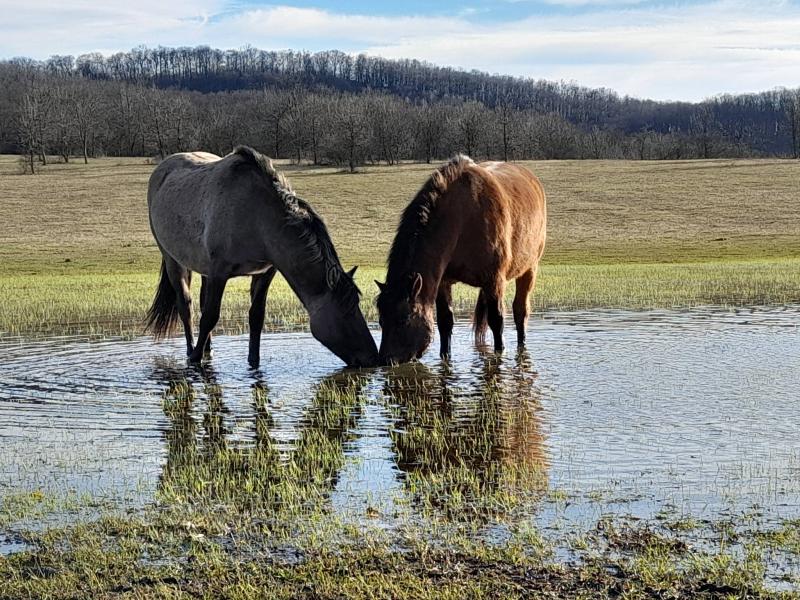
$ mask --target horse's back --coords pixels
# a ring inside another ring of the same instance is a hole
[[[271,222],[276,219],[281,207],[270,199],[272,168],[270,161],[251,149],[242,147],[223,157],[203,152],[182,153],[169,156],[153,171],[148,192],[151,227],[159,247],[187,269],[204,274],[227,269],[232,276],[262,272],[269,259],[265,246]]]
[[[534,218],[546,213],[546,199],[543,187],[540,180],[527,168],[518,164],[506,162],[489,162],[478,165],[486,170],[492,176],[503,192],[503,201],[507,202],[512,210],[522,211],[521,217]]]
[[[181,195],[174,192],[188,188],[197,188],[204,184],[210,166],[222,159],[218,155],[202,152],[184,152],[170,155],[160,162],[150,176],[148,187],[148,204],[152,207],[153,203],[179,201]]]
[[[506,162],[488,162],[478,165],[484,173],[484,187],[496,213],[502,221],[496,230],[503,239],[497,241],[499,247],[504,247],[507,254],[505,262],[505,276],[509,279],[518,277],[536,265],[544,251],[546,235],[546,197],[540,180],[527,168],[518,164]]]

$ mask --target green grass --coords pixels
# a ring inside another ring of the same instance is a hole
[[[533,298],[534,311],[594,308],[677,308],[701,305],[736,305],[781,304],[800,301],[800,259],[787,258],[755,261],[727,261],[674,264],[544,265]],[[119,274],[55,274],[38,276],[12,275],[0,276],[0,331],[17,334],[44,333],[86,333],[134,335],[142,332],[143,315],[152,299],[157,280],[156,268],[152,272]],[[267,329],[304,327],[308,319],[299,302],[281,278],[276,278],[268,296]],[[249,305],[248,280],[240,279],[231,283],[224,299],[221,330],[238,333],[245,330]],[[374,301],[377,291],[372,279],[383,279],[383,268],[361,268],[357,274],[357,281],[363,293],[361,306],[369,321],[378,320]],[[457,285],[453,294],[456,312],[463,317],[470,315],[476,298],[476,290]],[[509,301],[514,292],[511,284],[508,294]]]
[[[757,582],[762,568],[756,548],[740,559],[730,553],[687,551],[657,535],[632,531],[631,539],[637,538],[623,559],[607,554],[565,567],[543,560],[537,544],[524,534],[516,533],[508,544],[497,546],[473,543],[466,535],[453,536],[447,549],[428,542],[421,531],[388,534],[372,529],[355,537],[345,525],[333,526],[320,535],[315,522],[292,532],[301,549],[295,555],[279,551],[287,536],[268,534],[272,543],[265,543],[265,533],[254,528],[251,538],[237,539],[214,520],[191,523],[162,514],[155,523],[139,519],[104,519],[92,524],[32,536],[37,549],[0,559],[4,598],[182,598],[195,597],[218,598],[512,598],[793,598],[793,594],[770,591]],[[229,550],[233,543],[245,552],[237,555]],[[340,543],[331,545],[331,536]]]
[[[533,303],[537,309],[686,307],[702,304],[752,304],[800,302],[800,239],[798,235],[800,170],[796,162],[776,160],[668,162],[598,161],[557,161],[525,163],[542,178],[548,197],[548,244]],[[143,159],[100,159],[88,164],[53,164],[36,176],[16,175],[14,157],[0,157],[0,220],[5,224],[0,237],[0,331],[17,333],[78,331],[129,335],[141,332],[141,321],[156,287],[159,257],[146,220],[146,181],[153,167]],[[282,165],[297,191],[313,203],[326,220],[346,267],[361,264],[358,281],[364,293],[362,306],[371,321],[375,319],[373,278],[382,278],[384,261],[400,212],[434,167],[410,163],[396,167],[367,167],[354,176],[331,169]],[[305,315],[285,284],[276,280],[269,299],[271,327],[304,325]],[[223,326],[230,331],[242,330],[247,310],[246,281],[230,286],[223,307]],[[475,292],[463,288],[456,291],[458,312],[468,314]]]
[[[213,384],[207,385],[208,409],[200,433],[190,414],[195,399],[192,385],[178,381],[164,394],[163,405],[169,424],[166,434],[166,462],[155,503],[139,512],[100,517],[94,521],[22,532],[28,549],[0,558],[0,598],[218,598],[529,598],[788,598],[796,596],[767,589],[765,578],[769,547],[797,545],[794,521],[773,534],[754,533],[739,550],[726,543],[700,551],[680,537],[682,528],[606,518],[572,546],[578,554],[567,563],[554,560],[556,544],[513,513],[518,502],[530,502],[542,488],[531,470],[523,471],[515,436],[535,437],[535,425],[514,416],[530,411],[503,403],[496,389],[486,388],[470,440],[448,427],[447,409],[431,405],[413,372],[400,370],[390,386],[390,406],[406,438],[393,440],[407,470],[404,488],[408,503],[398,505],[392,526],[385,528],[368,507],[363,515],[341,514],[331,509],[329,496],[343,465],[353,419],[361,409],[361,390],[369,380],[344,374],[319,384],[292,448],[279,450],[269,435],[270,407],[260,389],[252,389],[258,435],[249,447],[230,446],[216,420],[221,410]],[[0,500],[11,519],[43,515],[51,507],[64,508],[58,500],[36,492]],[[493,526],[506,528],[508,537],[493,540],[491,531]]]

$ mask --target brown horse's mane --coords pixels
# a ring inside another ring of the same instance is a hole
[[[346,309],[355,308],[358,304],[360,292],[350,277],[345,275],[339,258],[323,220],[308,202],[296,195],[286,177],[275,169],[270,159],[250,147],[238,145],[233,152],[261,170],[270,181],[278,197],[285,204],[284,224],[295,231],[307,259],[313,263],[323,263],[326,275],[326,282],[329,288]]]
[[[389,255],[387,263],[387,284],[389,283],[388,278],[396,279],[406,277],[410,272],[415,256],[416,245],[428,225],[439,198],[446,193],[449,187],[464,174],[465,169],[475,164],[472,159],[465,155],[459,154],[451,158],[446,164],[433,172],[408,206],[403,211]]]

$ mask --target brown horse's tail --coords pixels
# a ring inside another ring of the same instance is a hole
[[[479,293],[474,312],[473,325],[473,330],[476,344],[482,345],[485,343],[486,331],[488,327],[488,307],[484,293],[481,289]]]
[[[178,318],[178,311],[176,302],[177,296],[176,292],[168,277],[166,270],[165,262],[162,259],[159,284],[152,304],[147,314],[145,325],[145,329],[152,331],[156,339],[158,339],[168,336],[175,328]]]

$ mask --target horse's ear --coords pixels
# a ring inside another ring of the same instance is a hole
[[[413,273],[412,275],[411,292],[410,296],[413,302],[417,299],[422,290],[423,281],[421,274],[417,273]]]
[[[347,272],[347,275],[352,279],[353,279],[358,267],[359,266],[354,266],[351,270]]]
[[[375,283],[381,292],[385,291],[386,287],[386,284],[381,282],[377,280],[374,280]]]

